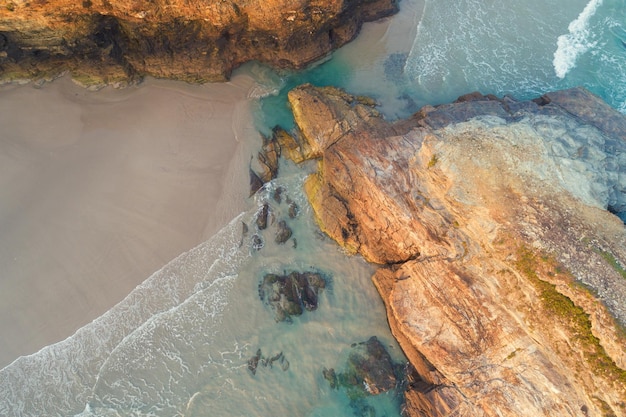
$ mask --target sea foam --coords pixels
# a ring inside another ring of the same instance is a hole
[[[554,54],[553,67],[558,78],[564,78],[571,69],[575,67],[577,58],[595,46],[596,43],[590,37],[590,33],[588,26],[590,20],[602,4],[602,0],[591,0],[585,7],[578,17],[569,24],[568,29],[569,33],[559,36],[557,40],[557,49]]]
[[[218,308],[225,290],[221,284],[231,278],[249,256],[248,251],[239,245],[242,220],[250,223],[255,209],[237,216],[210,239],[191,250],[180,255],[151,276],[134,290],[122,301],[102,316],[80,329],[72,336],[63,341],[46,347],[34,354],[20,358],[0,371],[0,416],[28,417],[41,415],[43,410],[49,415],[74,415],[86,406],[98,387],[104,371],[110,372],[112,359],[120,348],[138,339],[137,335],[142,333],[159,317],[177,311],[200,293],[213,292],[207,300],[215,300]],[[97,415],[104,415],[101,408]]]

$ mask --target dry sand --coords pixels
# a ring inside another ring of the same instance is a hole
[[[30,85],[1,87],[0,93],[0,369],[19,356],[32,353],[47,345],[64,339],[123,299],[133,288],[171,259],[206,239],[237,213],[243,207],[247,181],[245,140],[237,141],[236,136],[254,135],[246,96],[253,85],[252,79],[242,74],[229,83],[200,86],[153,80],[122,90],[107,88],[93,93],[77,86],[65,77],[38,89]]]
[[[252,78],[240,74],[229,83],[198,86],[155,80],[123,90],[106,89],[94,93],[73,85],[69,79],[60,79],[37,90],[31,86],[0,86],[0,368],[17,358],[64,339],[112,307],[148,276],[176,256],[203,241],[241,211],[248,190],[247,164],[258,137],[250,119],[247,95],[257,94]],[[399,91],[385,76],[379,57],[410,49],[426,2],[415,0],[401,3],[402,13],[392,18],[366,24],[358,38],[335,53],[335,59],[355,68],[347,89],[363,94],[372,94],[393,113]]]

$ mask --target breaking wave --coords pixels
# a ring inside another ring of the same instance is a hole
[[[559,36],[557,42],[557,49],[554,54],[553,67],[558,78],[564,78],[571,69],[575,67],[577,58],[586,52],[590,49],[596,46],[597,42],[593,40],[592,32],[589,29],[589,20],[593,17],[597,10],[602,4],[602,0],[591,0],[577,18],[569,24],[568,29],[569,33]]]

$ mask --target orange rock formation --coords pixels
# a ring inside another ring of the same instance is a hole
[[[357,34],[363,22],[376,19],[393,13],[398,9],[394,0],[349,0],[331,1],[309,0],[208,0],[154,0],[84,0],[80,1],[60,0],[6,0],[0,8],[0,73],[4,79],[53,77],[65,70],[70,70],[75,79],[86,84],[125,82],[147,75],[198,82],[225,80],[233,69],[248,61],[255,60],[280,68],[301,68],[347,42]]]
[[[305,187],[321,228],[346,249],[380,265],[373,279],[386,305],[391,328],[416,371],[406,394],[409,416],[593,416],[626,415],[626,342],[615,319],[626,323],[626,231],[621,220],[605,209],[624,210],[626,118],[581,88],[547,95],[531,103],[473,95],[451,105],[424,108],[410,120],[389,125],[371,106],[336,89],[301,86],[288,94],[299,131],[289,152],[319,159],[319,171],[308,179]]]

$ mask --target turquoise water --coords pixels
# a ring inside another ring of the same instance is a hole
[[[401,15],[386,22],[384,30],[366,30],[367,40],[361,38],[336,52],[331,60],[302,73],[283,75],[279,94],[263,99],[261,125],[281,124],[288,128],[292,125],[284,105],[286,93],[292,86],[305,82],[321,85],[336,85],[355,93],[373,96],[380,102],[382,111],[391,119],[408,116],[426,103],[434,105],[451,101],[468,92],[479,91],[484,94],[510,95],[519,99],[534,98],[548,91],[582,85],[602,97],[611,105],[622,112],[626,112],[626,2],[621,0],[528,0],[523,2],[487,0],[404,0],[401,4]]]
[[[319,233],[300,187],[307,170],[283,161],[280,178],[250,202],[250,209],[234,217],[231,223],[212,238],[163,267],[113,309],[66,340],[15,362],[0,371],[0,416],[339,416],[399,416],[401,405],[396,391],[354,404],[342,390],[332,390],[322,376],[322,368],[341,368],[353,343],[361,342],[376,334],[399,364],[406,361],[389,333],[383,306],[370,280],[372,268],[357,257],[346,257],[333,242]],[[256,127],[267,133],[277,123],[289,130],[294,124],[286,103],[286,91],[302,82],[343,87],[353,93],[374,96],[389,119],[406,116],[422,105],[444,103],[472,90],[527,99],[550,90],[583,84],[621,111],[626,113],[626,0],[529,0],[525,1],[465,0],[403,0],[399,16],[368,26],[359,38],[309,70],[293,74],[274,72],[255,63],[241,69],[257,78],[261,99],[250,98],[257,111]],[[322,272],[331,278],[331,284],[320,296],[319,308],[294,319],[292,323],[275,322],[273,310],[259,299],[257,287],[264,273],[280,273],[293,270]],[[261,367],[252,376],[246,363],[260,348],[267,357],[282,353],[290,367]],[[264,202],[273,204],[275,223],[264,233],[254,229],[254,216]],[[288,219],[286,204],[272,201],[271,193],[281,185],[301,209],[297,219]],[[285,219],[293,230],[294,237],[283,246],[272,241],[278,219]],[[260,251],[253,249],[252,236],[257,232],[264,242]],[[242,222],[249,226],[244,236]]]

